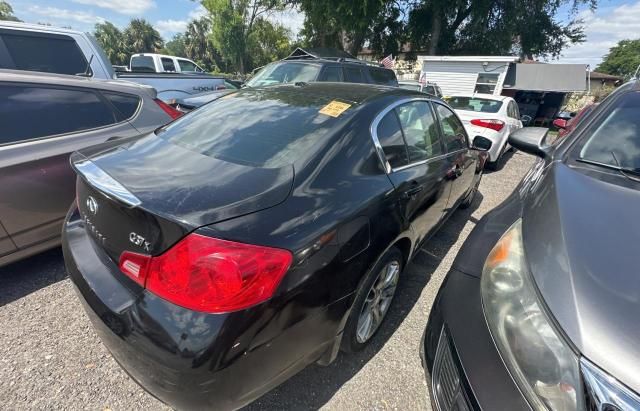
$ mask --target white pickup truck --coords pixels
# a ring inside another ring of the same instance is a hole
[[[128,81],[150,86],[157,90],[158,98],[168,101],[226,88],[224,78],[202,73],[188,73],[182,72],[168,73],[132,72],[116,73],[104,52],[93,36],[74,30],[6,21],[0,21],[0,69],[24,70],[76,75],[104,79],[115,79]]]
[[[130,60],[129,71],[140,72],[167,73],[184,73],[188,74],[199,73],[205,73],[205,70],[189,59],[174,56],[152,53],[139,53],[131,56]]]

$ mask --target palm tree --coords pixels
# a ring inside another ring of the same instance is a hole
[[[132,19],[127,27],[124,31],[125,44],[127,44],[130,50],[134,53],[155,52],[163,48],[164,44],[162,39],[158,31],[154,29],[152,25],[143,19]]]
[[[206,16],[193,20],[188,24],[184,35],[184,39],[186,56],[192,60],[197,61],[208,69],[213,69],[216,65],[221,68],[222,60],[210,41],[211,27],[211,20]]]
[[[124,39],[124,35],[116,26],[109,22],[95,24],[94,36],[100,45],[101,45],[112,64],[119,65],[126,65],[129,54]]]

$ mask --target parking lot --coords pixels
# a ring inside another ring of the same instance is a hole
[[[56,249],[0,269],[0,401],[4,409],[107,409],[118,410],[166,408],[134,383],[118,366],[96,336],[65,274],[60,250]],[[248,409],[429,409],[424,376],[418,355],[418,345],[427,320],[432,301],[458,250],[477,221],[509,195],[533,162],[533,157],[520,153],[508,152],[506,163],[500,171],[485,174],[480,189],[480,194],[470,209],[458,211],[423,249],[406,272],[386,323],[365,351],[352,355],[340,355],[330,367],[311,366],[252,405]]]

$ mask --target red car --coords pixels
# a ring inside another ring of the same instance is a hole
[[[558,118],[554,120],[553,125],[559,129],[558,137],[563,137],[577,127],[581,120],[585,118],[597,107],[598,103],[592,103],[587,105],[572,118],[570,120],[562,119]]]

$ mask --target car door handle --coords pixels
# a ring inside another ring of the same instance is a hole
[[[408,198],[415,196],[423,190],[423,186],[415,186],[413,187],[408,189],[403,193],[403,197]]]

